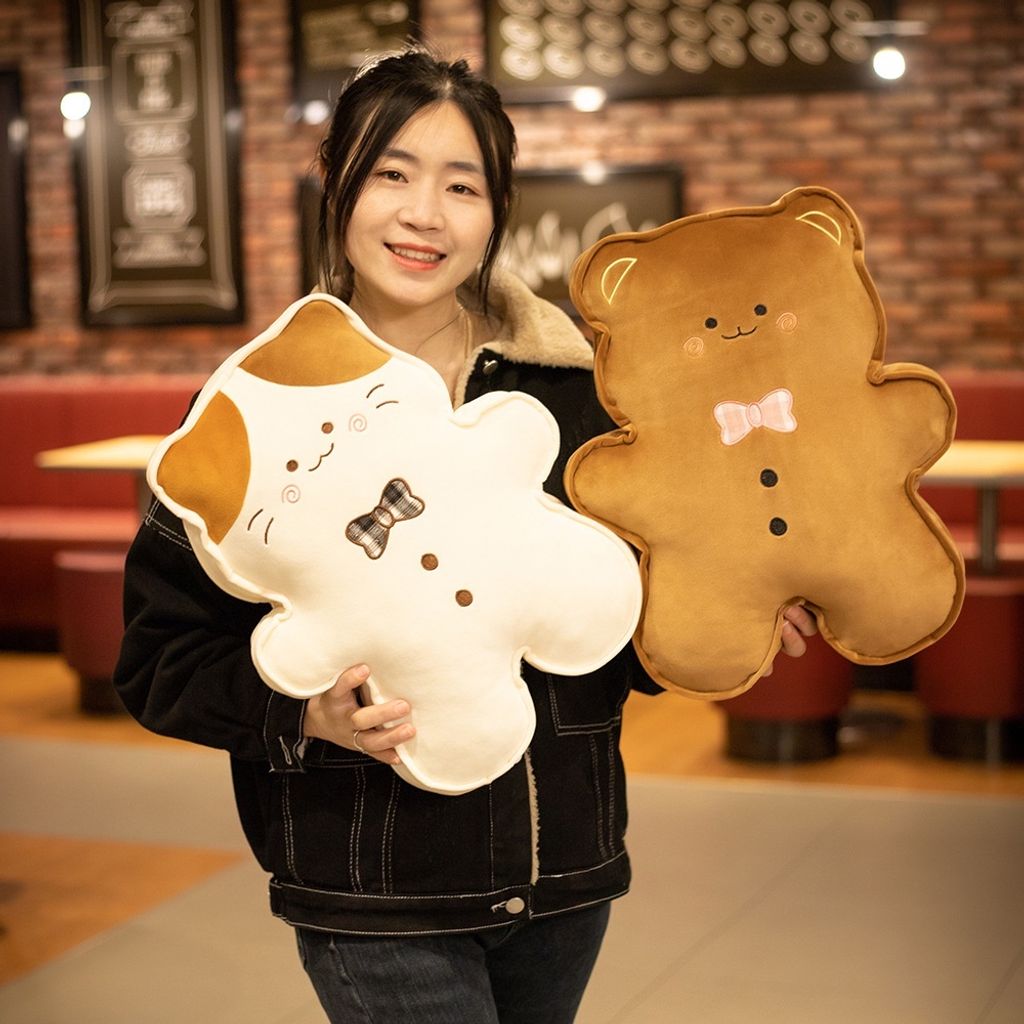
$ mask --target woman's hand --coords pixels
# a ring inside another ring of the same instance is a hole
[[[783,612],[784,621],[781,634],[782,648],[783,653],[793,657],[800,657],[806,652],[807,646],[804,638],[814,635],[817,631],[816,619],[801,605],[789,605]],[[773,665],[763,674],[766,676],[772,673]]]
[[[400,764],[400,758],[395,748],[398,743],[409,741],[415,734],[415,727],[409,722],[388,725],[408,715],[411,708],[405,700],[394,700],[381,704],[364,707],[359,703],[357,691],[370,675],[367,665],[356,665],[343,672],[330,689],[308,700],[304,720],[304,736],[323,739],[340,746],[364,753],[388,765]]]

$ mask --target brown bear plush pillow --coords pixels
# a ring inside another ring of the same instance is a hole
[[[779,648],[783,608],[797,601],[812,610],[828,643],[855,663],[880,664],[908,656],[942,636],[956,619],[964,593],[963,561],[943,524],[917,493],[918,478],[949,446],[956,420],[951,392],[934,371],[909,363],[884,364],[885,324],[879,297],[864,265],[862,232],[854,213],[840,197],[823,188],[800,188],[768,206],[693,215],[650,231],[608,236],[583,253],[575,266],[570,289],[577,308],[596,332],[596,384],[602,403],[621,428],[595,439],[576,452],[566,471],[567,489],[577,508],[613,528],[641,551],[646,603],[634,645],[651,676],[668,688],[706,697],[730,697],[750,687],[768,668]]]

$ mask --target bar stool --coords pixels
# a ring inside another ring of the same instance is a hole
[[[117,661],[123,630],[122,599],[126,550],[61,550],[55,556],[59,642],[62,654],[79,677],[79,706],[82,711],[100,713],[123,712],[124,708],[112,685],[111,678]]]
[[[996,763],[1024,758],[1024,576],[984,576],[971,574],[967,579],[964,605],[955,626],[939,641],[914,656],[916,686],[920,698],[929,715],[929,744],[932,752],[945,758]]]
[[[823,759],[835,756],[839,750],[838,735],[841,716],[848,704],[853,686],[853,666],[817,635],[807,639],[807,651],[802,657],[793,658],[780,654],[775,660],[772,674],[759,680],[751,689],[736,697],[718,702],[727,718],[726,755],[739,759],[788,763]]]

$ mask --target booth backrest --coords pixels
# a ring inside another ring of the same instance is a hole
[[[942,373],[952,390],[957,404],[957,438],[965,440],[1024,440],[1024,371],[958,371]],[[920,489],[926,499],[947,523],[965,523],[975,521],[977,494],[973,488],[930,487],[925,483]],[[1024,489],[1005,489],[1000,496],[1000,521],[1005,526],[1024,526]]]
[[[134,507],[134,492],[130,474],[110,472],[58,472],[37,468],[34,456],[42,450],[127,434],[166,434],[176,428],[186,412],[190,398],[204,381],[201,376],[129,376],[75,375],[51,377],[23,375],[0,379],[0,443],[3,453],[3,468],[0,474],[0,506]]]

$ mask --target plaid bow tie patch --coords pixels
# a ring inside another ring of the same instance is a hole
[[[386,547],[391,528],[398,522],[417,517],[425,510],[425,503],[413,494],[406,481],[396,478],[388,482],[383,490],[379,504],[368,514],[355,517],[346,527],[346,537],[352,542],[361,546],[369,558],[376,559],[382,555]]]

